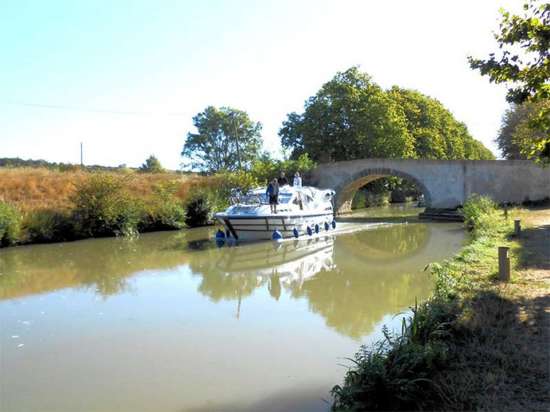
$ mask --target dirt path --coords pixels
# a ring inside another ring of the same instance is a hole
[[[527,339],[536,359],[540,362],[540,370],[542,374],[539,378],[546,381],[545,393],[541,393],[539,399],[532,399],[533,403],[528,406],[530,410],[548,411],[550,399],[550,208],[548,209],[536,209],[528,211],[521,211],[517,217],[521,218],[523,229],[521,234],[517,241],[519,246],[514,253],[517,259],[515,282],[509,286],[509,291],[513,297],[520,305],[518,313],[520,322],[526,327],[522,332],[528,334]]]

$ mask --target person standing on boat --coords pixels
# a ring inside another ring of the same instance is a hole
[[[289,184],[289,182],[286,176],[284,171],[281,171],[280,173],[280,177],[277,179],[279,187],[280,186],[290,185]]]
[[[266,192],[267,198],[268,196],[271,212],[272,213],[276,214],[277,212],[278,197],[279,189],[279,184],[277,179],[273,179],[268,185]]]
[[[297,171],[294,176],[293,181],[293,187],[302,187],[302,179],[299,172]]]

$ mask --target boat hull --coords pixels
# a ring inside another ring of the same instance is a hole
[[[293,229],[297,229],[299,237],[307,236],[307,227],[311,228],[312,232],[315,232],[315,226],[318,225],[320,231],[325,231],[325,223],[331,224],[334,218],[332,212],[306,215],[274,214],[266,216],[253,216],[233,215],[220,213],[216,215],[216,218],[225,228],[230,237],[240,240],[272,240],[274,231],[279,231],[283,238],[288,238],[295,237]]]

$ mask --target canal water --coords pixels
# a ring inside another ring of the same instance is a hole
[[[361,345],[380,339],[383,324],[397,329],[407,308],[430,294],[433,281],[424,269],[427,263],[441,260],[455,253],[464,241],[461,225],[412,222],[372,229],[360,213],[343,224],[355,224],[359,230],[350,233],[279,243],[267,242],[218,248],[210,240],[213,228],[146,234],[136,239],[97,239],[68,243],[0,249],[0,411],[42,411],[71,412],[84,411],[327,411],[330,387],[342,381],[348,361]]]

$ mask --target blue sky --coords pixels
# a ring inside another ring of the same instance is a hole
[[[494,142],[506,106],[504,88],[490,83],[468,67],[466,55],[485,56],[496,48],[491,32],[498,28],[498,8],[519,9],[520,1],[468,0],[457,2],[431,1],[304,0],[252,1],[99,1],[32,1],[2,0],[0,7],[0,157],[42,158],[50,161],[79,162],[79,142],[84,142],[85,163],[92,164],[139,166],[149,154],[155,154],[166,167],[177,168],[181,161],[180,154],[187,132],[192,130],[192,117],[208,105],[228,105],[247,111],[253,119],[262,122],[265,147],[275,154],[280,153],[278,130],[287,113],[302,110],[304,102],[338,71],[357,64],[383,87],[399,86],[416,89],[438,99],[460,120],[465,122],[474,136],[495,151]],[[63,109],[33,105],[59,106]]]

